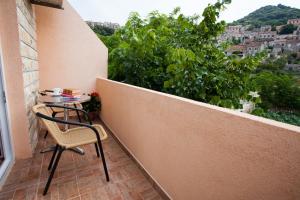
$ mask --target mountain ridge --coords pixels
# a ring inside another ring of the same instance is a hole
[[[262,7],[252,12],[246,16],[229,24],[230,25],[250,25],[253,27],[258,27],[266,25],[277,26],[286,24],[288,19],[300,18],[300,9],[287,6],[280,4],[276,6],[270,5]]]

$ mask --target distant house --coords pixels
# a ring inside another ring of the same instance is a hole
[[[253,29],[251,31],[240,25],[234,26],[228,26],[224,34],[223,34],[218,38],[219,42],[230,41],[234,39],[240,39],[240,44],[232,46],[226,50],[226,55],[236,55],[240,57],[244,57],[249,55],[252,56],[264,50],[267,50],[269,56],[278,57],[285,52],[300,52],[300,26],[298,26],[297,30],[292,33],[294,34],[287,34],[281,35],[277,34],[277,31],[272,31],[272,27],[268,25]],[[300,19],[293,19],[288,21],[288,23],[296,25],[300,23]],[[283,26],[276,28],[279,29]]]
[[[276,31],[279,32],[280,32],[285,25],[278,25],[280,26],[276,26]]]
[[[298,64],[285,64],[287,65],[283,68],[286,70],[300,72],[300,65]]]
[[[262,51],[266,48],[266,46],[264,42],[251,42],[247,44],[238,45],[234,45],[230,47],[226,50],[226,54],[229,56],[232,55],[236,55],[240,57],[244,57],[248,55],[252,55],[252,56]]]
[[[294,35],[298,36],[299,40],[300,38],[300,25],[297,29],[297,30],[294,31],[293,34]]]
[[[290,34],[278,35],[274,38],[277,40],[285,39],[288,40],[294,40],[299,39],[299,34],[298,36],[296,31],[296,34]]]
[[[232,55],[236,55],[240,57],[244,57],[246,52],[246,46],[244,45],[234,45],[230,46],[226,51],[226,53],[228,56]]]
[[[273,47],[271,54],[271,56],[275,57],[279,57],[282,53],[283,51],[283,47],[279,44],[275,44]]]
[[[285,51],[297,52],[300,51],[300,40],[288,40],[286,43],[285,47],[284,48]]]
[[[233,33],[239,33],[243,32],[243,26],[239,25],[235,25],[237,26],[229,26],[226,28],[226,32]]]
[[[259,32],[247,31],[245,31],[244,34],[245,38],[250,40],[254,40],[254,39],[258,38]]]
[[[272,37],[272,39],[276,37],[277,33],[276,31],[268,31],[264,32],[260,32],[258,35],[259,39],[271,39]]]
[[[96,26],[101,26],[110,28],[115,29],[117,29],[121,26],[117,23],[107,22],[100,22],[86,21],[86,22],[89,26],[94,28]]]
[[[243,26],[239,25],[235,26],[228,26],[225,31],[222,35],[218,37],[218,41],[221,42],[229,41],[234,39],[242,41],[244,40],[244,32],[245,28]]]
[[[298,19],[289,19],[287,23],[287,24],[291,24],[296,26],[300,26],[300,18],[296,18]]]
[[[270,32],[272,30],[272,26],[270,25],[265,25],[267,26],[262,26],[260,29],[261,32]]]
[[[265,44],[262,42],[253,42],[247,45],[246,46],[246,54],[249,55],[254,55],[264,50],[265,48]]]
[[[276,46],[285,47],[287,42],[287,41],[288,40],[279,38],[273,41],[269,42],[269,46],[273,47]]]

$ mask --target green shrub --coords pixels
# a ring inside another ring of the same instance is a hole
[[[292,24],[288,24],[284,26],[283,26],[279,33],[280,34],[292,34],[293,32],[293,31],[297,30],[297,27]]]
[[[300,117],[299,113],[289,112],[275,112],[269,111],[265,113],[262,116],[267,118],[282,122],[292,124],[298,126],[300,126]]]
[[[278,73],[267,71],[263,71],[253,76],[253,85],[260,90],[259,91],[262,101],[261,106],[266,109],[273,108],[289,110],[300,110],[300,88],[298,83],[296,79],[291,76],[286,74]]]

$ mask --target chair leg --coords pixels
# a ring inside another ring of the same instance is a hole
[[[105,159],[103,150],[101,142],[98,141],[98,145],[100,152],[101,156],[104,169],[106,177],[107,182],[109,182],[109,176],[107,168]]]
[[[45,139],[46,139],[48,134],[48,129],[45,133],[44,138]]]
[[[99,149],[97,143],[93,144],[95,145],[96,153],[97,153],[97,157],[100,157],[99,153]]]
[[[59,145],[56,145],[51,159],[49,164],[48,169],[49,170],[52,168],[53,162],[56,156]]]
[[[81,124],[81,118],[78,110],[76,110],[77,118],[78,116],[78,120]],[[76,104],[74,102],[74,108],[77,108]]]
[[[46,139],[48,135],[48,130],[47,130],[44,136],[44,139]],[[55,117],[57,113],[58,112],[53,112],[52,115],[52,117]]]
[[[54,174],[56,169],[62,153],[65,150],[61,147],[58,147],[58,154],[54,162],[54,165],[53,166],[47,182],[44,190],[43,195],[46,195],[52,180]]]
[[[57,112],[53,112],[52,115],[53,118],[56,116]]]

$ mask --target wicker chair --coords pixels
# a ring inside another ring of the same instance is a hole
[[[56,115],[58,114],[63,114],[64,112],[64,108],[62,108],[50,107],[50,111],[51,109],[52,114],[51,114],[53,118],[58,116]],[[79,109],[83,109],[83,107],[81,103],[73,103],[72,105],[71,103],[69,107],[73,107]],[[80,112],[77,110],[75,110],[78,121],[79,122],[81,123],[82,121],[80,116]],[[46,130],[44,137],[44,139],[46,139],[48,135],[48,130]]]
[[[75,111],[81,112],[87,115],[85,111],[75,108],[60,106],[40,104],[33,107],[33,111],[41,120],[44,124],[48,131],[54,139],[56,143],[56,146],[48,167],[48,170],[51,170],[49,177],[44,190],[43,195],[46,195],[50,185],[62,153],[66,150],[70,150],[72,148],[88,144],[95,144],[96,153],[99,158],[101,154],[101,156],[103,165],[107,181],[109,181],[109,177],[104,155],[103,149],[101,141],[107,138],[107,135],[104,129],[101,125],[92,125],[92,122],[90,120],[90,124],[81,123],[70,121],[66,121],[52,117],[48,107],[52,107],[68,109]],[[67,131],[61,131],[57,123],[79,126],[80,127],[68,129]]]

